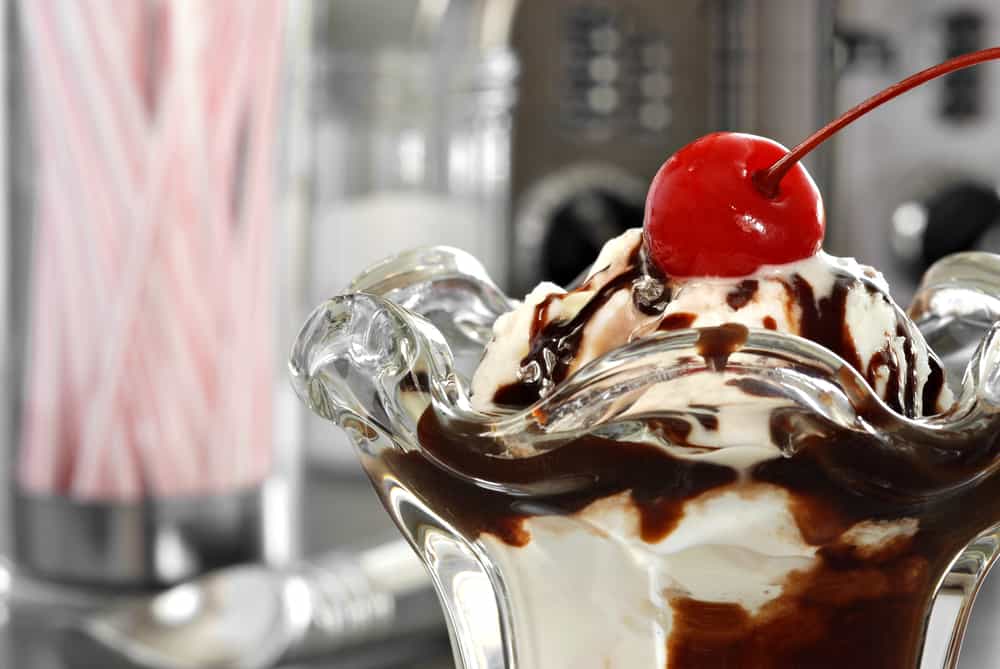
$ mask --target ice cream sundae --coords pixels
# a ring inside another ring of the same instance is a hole
[[[503,666],[520,669],[765,667],[912,668],[920,665],[929,604],[954,557],[977,534],[1000,518],[998,407],[985,389],[990,339],[955,397],[939,361],[910,317],[894,302],[878,270],[822,251],[824,217],[820,193],[798,159],[855,117],[943,71],[1000,56],[998,48],[928,70],[867,101],[792,150],[752,134],[716,133],[697,140],[668,159],[650,186],[644,226],[609,240],[577,286],[540,285],[519,302],[505,302],[461,260],[422,256],[411,285],[401,264],[383,266],[308,322],[292,362],[301,393],[312,406],[351,431],[387,507],[434,571],[451,618],[458,659],[467,667],[488,666],[476,650],[477,613],[443,556],[461,554],[480,567],[500,629]],[[455,292],[435,303],[434,271],[468,293],[465,310],[448,325],[455,336],[440,335],[441,304],[456,304]],[[452,368],[447,347],[479,346],[482,357],[467,381]],[[456,542],[451,553],[434,543],[443,535]]]

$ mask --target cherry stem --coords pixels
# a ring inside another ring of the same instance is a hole
[[[772,198],[777,195],[779,183],[793,166],[820,144],[843,127],[886,102],[934,78],[990,60],[1000,59],[1000,46],[974,52],[954,58],[919,72],[885,89],[852,108],[817,131],[796,146],[766,170],[759,170],[754,173],[752,179],[755,186],[765,197]]]

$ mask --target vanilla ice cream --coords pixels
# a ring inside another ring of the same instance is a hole
[[[472,401],[480,409],[496,404],[523,405],[546,395],[554,385],[602,354],[657,331],[717,326],[727,322],[779,331],[809,338],[844,358],[892,408],[910,417],[937,413],[952,402],[940,366],[917,329],[893,301],[882,276],[872,268],[820,252],[809,258],[783,265],[765,266],[748,276],[735,278],[675,278],[656,276],[643,264],[641,230],[633,229],[606,243],[583,285],[568,291],[548,282],[537,286],[518,308],[496,320],[493,337],[472,380]]]

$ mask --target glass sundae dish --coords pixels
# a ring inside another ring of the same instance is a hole
[[[803,167],[786,163],[770,196],[764,169],[779,164],[785,148],[753,136],[718,133],[694,142],[667,161],[651,187],[645,227],[608,242],[586,277],[569,291],[544,283],[519,303],[501,294],[473,257],[451,248],[407,252],[368,270],[343,294],[318,307],[303,328],[290,359],[297,390],[310,407],[348,432],[385,508],[428,566],[446,612],[458,664],[463,669],[782,667],[953,667],[973,598],[1000,546],[1000,337],[994,323],[1000,310],[1000,257],[976,253],[947,258],[929,272],[908,316],[895,305],[876,270],[821,252],[822,203]]]

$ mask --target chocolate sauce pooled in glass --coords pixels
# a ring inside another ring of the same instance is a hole
[[[669,643],[670,669],[702,669],[709,666],[907,669],[914,667],[933,577],[970,538],[1000,514],[1000,478],[993,476],[956,494],[944,492],[998,452],[1000,436],[988,443],[964,443],[961,434],[943,438],[955,458],[952,462],[923,460],[905,445],[907,434],[894,435],[884,415],[868,416],[886,427],[887,442],[856,434],[795,410],[773,414],[772,431],[803,430],[805,422],[813,436],[791,457],[773,459],[753,467],[749,480],[741,481],[733,468],[677,458],[658,446],[586,436],[535,457],[511,459],[485,455],[465,438],[456,439],[429,408],[419,422],[419,442],[438,463],[419,453],[385,452],[386,466],[426,496],[429,503],[471,539],[488,532],[513,547],[526,546],[532,539],[523,521],[531,516],[572,514],[601,499],[626,491],[639,514],[642,541],[658,542],[676,527],[688,502],[714,492],[746,490],[765,484],[782,488],[790,495],[793,516],[806,541],[818,548],[818,560],[813,568],[792,573],[781,585],[782,594],[753,615],[736,603],[701,602],[681,595],[670,600],[674,618]],[[901,537],[869,553],[837,540],[845,530],[862,521],[898,521],[912,518],[920,529],[911,537]],[[555,495],[511,496],[457,480],[441,466],[503,484],[557,484],[572,481],[579,489]],[[738,386],[752,396],[774,396],[780,389],[762,389],[741,378]],[[712,341],[732,341],[732,332],[709,327],[701,335]],[[879,481],[884,489],[860,495],[854,481]],[[705,353],[711,357],[724,355],[724,349]]]

